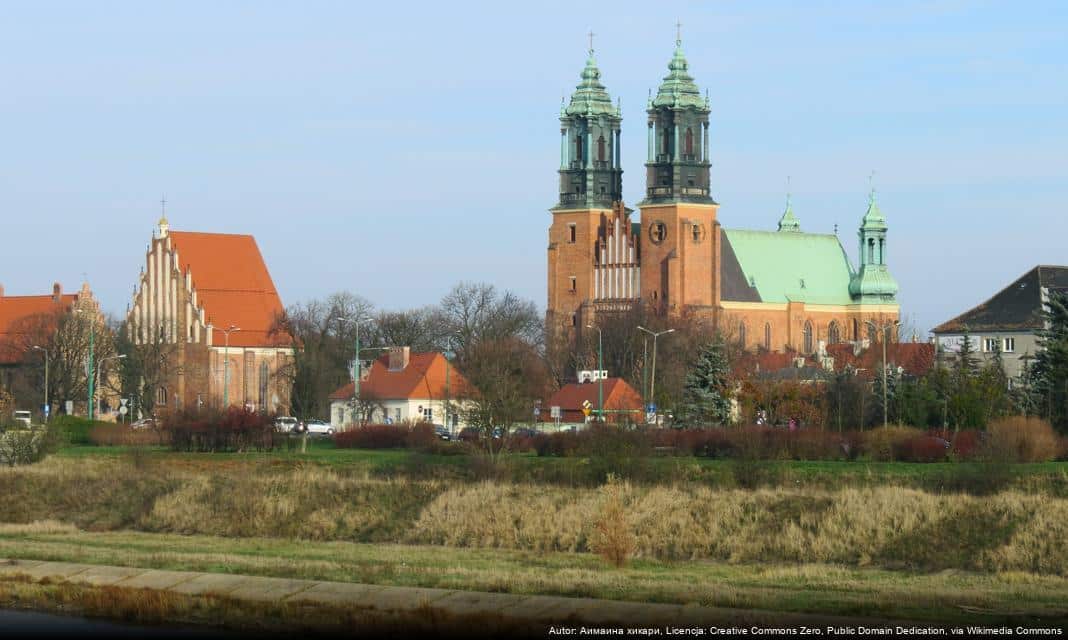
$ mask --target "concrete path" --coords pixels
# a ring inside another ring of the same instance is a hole
[[[175,571],[57,562],[0,559],[0,577],[20,575],[36,580],[50,579],[88,585],[154,589],[192,595],[210,594],[244,600],[368,609],[403,617],[405,612],[437,610],[453,620],[490,619],[548,630],[549,625],[579,626],[658,627],[762,626],[772,623],[776,626],[892,626],[902,621],[878,620],[701,607],[692,605],[657,604],[580,598],[476,592],[428,588],[416,588],[196,572]]]

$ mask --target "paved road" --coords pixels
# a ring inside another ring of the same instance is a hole
[[[177,571],[57,562],[0,559],[0,576],[23,575],[33,580],[56,579],[78,584],[152,589],[192,595],[222,595],[239,600],[284,603],[307,607],[322,606],[332,608],[392,615],[403,621],[408,616],[424,620],[435,617],[452,625],[472,624],[525,629],[536,635],[548,634],[549,627],[605,626],[658,628],[769,625],[825,627],[829,624],[849,626],[894,625],[902,621],[876,620],[712,608],[684,605],[627,602],[581,598],[493,593],[248,576],[242,575]]]

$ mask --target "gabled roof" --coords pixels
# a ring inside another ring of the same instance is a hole
[[[219,331],[235,325],[241,329],[230,334],[229,345],[241,347],[287,346],[292,342],[288,335],[268,335],[283,307],[265,263],[254,238],[249,235],[170,231],[169,236],[180,261],[181,272],[191,271],[198,302],[205,309],[205,321]],[[220,332],[214,336],[214,343],[220,347],[224,341]]]
[[[1033,268],[985,302],[934,328],[933,333],[955,333],[964,331],[965,324],[970,332],[981,331],[1031,331],[1043,328],[1042,314],[1043,310],[1042,289],[1053,291],[1068,291],[1068,267],[1040,265]]]
[[[412,353],[405,369],[393,371],[389,369],[390,359],[388,355],[381,356],[373,362],[365,378],[361,382],[361,398],[381,401],[409,399],[443,400],[448,397],[454,400],[472,392],[473,388],[463,375],[439,352]],[[350,400],[354,393],[354,383],[350,382],[330,394],[330,400]],[[448,367],[448,388],[446,391],[446,371]]]
[[[795,232],[736,230],[725,229],[723,235],[726,240],[724,250],[723,301],[758,301],[774,303],[803,302],[814,304],[850,304],[854,301],[848,288],[854,271],[836,235]],[[733,261],[741,271],[743,282],[737,282],[737,275]],[[734,260],[728,260],[729,255],[733,255]]]
[[[0,295],[0,364],[15,364],[22,360],[26,346],[20,339],[28,327],[24,325],[32,316],[39,315],[52,316],[58,312],[68,311],[77,300],[77,294],[62,294],[60,295],[10,296]]]
[[[886,360],[889,366],[902,367],[907,375],[918,377],[926,374],[934,367],[936,351],[934,344],[921,342],[888,342],[886,346]],[[848,366],[862,371],[862,375],[869,378],[880,374],[882,363],[882,345],[875,344],[855,355],[853,343],[839,343],[826,346],[827,354],[833,358],[835,370],[839,371]]]
[[[548,401],[548,406],[559,406],[565,411],[581,411],[584,401],[589,401],[595,408],[599,400],[599,385],[597,381],[587,383],[570,383],[565,385],[553,394]],[[626,381],[620,378],[604,378],[604,400],[606,409],[641,409],[642,405],[640,396]]]

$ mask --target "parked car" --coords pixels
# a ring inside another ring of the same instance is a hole
[[[16,410],[13,414],[13,419],[15,423],[30,428],[32,420],[31,421],[32,416],[31,412],[27,410]]]
[[[536,430],[531,428],[515,428],[509,435],[510,437],[515,438],[531,438],[536,436],[540,433]]]
[[[446,441],[452,440],[452,435],[449,431],[444,425],[438,424],[434,424],[433,426],[435,434],[439,439]]]
[[[297,418],[289,416],[281,416],[275,419],[274,425],[276,430],[283,433],[296,433],[302,431],[302,424]]]
[[[149,429],[154,429],[156,426],[156,421],[152,418],[145,418],[134,422],[131,424],[131,428],[136,430]]]
[[[308,433],[310,435],[332,435],[334,431],[333,427],[328,423],[321,420],[308,420],[303,426],[303,431]]]
[[[464,442],[473,442],[479,440],[481,437],[481,433],[479,429],[475,427],[466,427],[461,430],[457,436],[457,439]]]

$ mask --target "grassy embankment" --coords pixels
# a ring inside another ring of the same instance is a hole
[[[1068,500],[1044,493],[1004,492],[988,497],[934,493],[893,486],[828,490],[813,485],[748,491],[710,486],[704,482],[628,486],[624,495],[638,555],[628,568],[615,570],[589,552],[591,531],[602,509],[603,491],[589,487],[443,479],[417,480],[396,472],[414,464],[403,452],[341,452],[319,449],[331,462],[320,464],[278,456],[179,456],[163,453],[86,456],[69,452],[32,467],[0,470],[0,533],[0,556],[481,590],[568,595],[833,614],[996,621],[1034,617],[1064,619],[1068,614],[1068,552],[1062,543],[1068,530]]]

